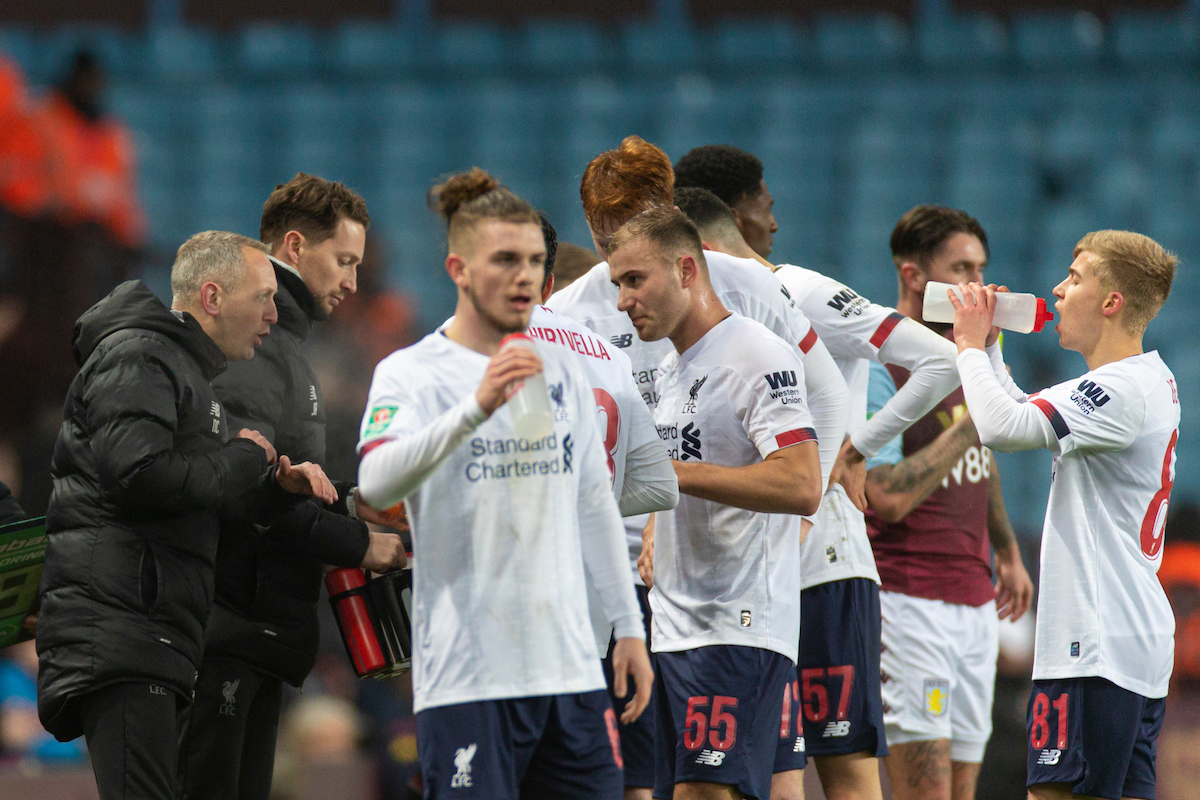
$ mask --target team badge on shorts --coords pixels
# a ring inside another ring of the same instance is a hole
[[[949,702],[949,681],[944,679],[936,679],[926,678],[924,684],[925,712],[932,716],[940,716],[946,713]]]

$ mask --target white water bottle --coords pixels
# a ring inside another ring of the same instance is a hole
[[[1047,310],[1046,301],[1032,294],[1005,292],[998,292],[993,324],[1001,328],[1020,333],[1040,332],[1046,322],[1054,320],[1054,313]],[[955,310],[947,294],[947,290],[953,290],[960,301],[964,300],[962,291],[958,285],[932,281],[926,283],[923,306],[923,317],[926,322],[954,323]]]
[[[549,396],[543,371],[539,372],[522,380],[514,381],[508,385],[506,391],[508,399],[506,404],[509,410],[515,435],[520,439],[535,441],[542,439],[552,434],[554,430],[554,416],[549,404]],[[501,350],[511,347],[521,347],[537,353],[537,349],[532,339],[522,332],[506,336],[500,343]]]

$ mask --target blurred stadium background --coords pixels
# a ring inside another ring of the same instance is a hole
[[[1187,634],[1191,612],[1200,606],[1200,561],[1186,541],[1200,541],[1200,481],[1191,434],[1200,424],[1200,346],[1194,332],[1200,250],[1200,3],[1165,0],[606,0],[342,0],[127,0],[8,0],[0,8],[0,131],[0,355],[0,477],[13,480],[30,513],[42,513],[49,493],[46,465],[70,376],[69,332],[74,318],[125,276],[140,276],[165,296],[174,249],[193,231],[216,228],[256,235],[261,204],[272,187],[301,170],[345,182],[365,195],[374,221],[361,296],[314,343],[331,412],[331,473],[353,474],[352,446],[371,368],[382,355],[429,330],[452,312],[455,293],[444,275],[442,230],[424,202],[434,177],[474,165],[484,166],[549,214],[563,240],[590,245],[577,193],[588,160],[633,132],[663,147],[674,160],[697,144],[732,143],[761,157],[780,226],[772,259],[825,270],[881,303],[894,303],[897,289],[886,241],[897,218],[912,205],[936,201],[978,216],[990,236],[992,280],[1046,297],[1065,272],[1074,243],[1090,229],[1123,228],[1146,232],[1183,258],[1171,300],[1147,336],[1176,372],[1185,404],[1167,552],[1176,549],[1178,587],[1172,595],[1181,624],[1177,672],[1200,675],[1200,637]],[[366,702],[338,671],[337,643],[310,694],[357,703],[374,776],[344,796],[396,796],[414,752],[402,692],[365,686]],[[997,696],[997,730],[979,797],[1023,797],[1023,679],[1018,658],[1012,694]],[[1001,456],[1008,506],[1034,561],[1049,479],[1048,456]],[[1008,359],[1023,386],[1042,386],[1077,374],[1084,365],[1047,334],[1007,337]],[[1200,732],[1179,729],[1161,740],[1161,798],[1195,797]],[[95,93],[102,116],[76,119],[52,104],[79,91]],[[46,185],[15,179],[21,158],[52,162]],[[65,78],[80,51],[94,55],[96,71],[76,59],[75,84]],[[105,89],[80,84],[80,69],[105,78]],[[14,796],[0,765],[0,798]],[[32,764],[9,746],[10,762]]]

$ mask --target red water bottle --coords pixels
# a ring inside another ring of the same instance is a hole
[[[325,584],[333,604],[347,649],[357,673],[361,677],[384,668],[386,662],[376,634],[364,596],[360,593],[346,594],[356,589],[361,589],[366,586],[366,577],[360,568],[340,568],[329,571],[325,577]]]

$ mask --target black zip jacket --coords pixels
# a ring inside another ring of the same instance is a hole
[[[318,607],[326,564],[349,567],[360,566],[370,541],[366,524],[345,515],[344,499],[351,486],[338,485],[338,506],[326,507],[313,500],[303,502],[262,530],[249,530],[239,520],[223,521],[217,568],[216,599],[206,635],[205,656],[232,658],[299,687],[315,664],[319,640]],[[314,323],[325,316],[298,274],[273,259],[279,289],[275,299],[280,319],[251,360],[232,364],[213,384],[234,425],[258,430],[271,441],[280,455],[286,455],[294,462],[325,462],[325,416],[319,381],[300,348]]]
[[[62,741],[82,734],[75,696],[123,680],[148,680],[190,698],[203,645],[203,629],[212,604],[220,509],[270,478],[265,450],[246,439],[231,439],[226,417],[209,382],[226,366],[223,353],[190,315],[175,316],[141,282],[122,284],[78,319],[74,336],[75,360],[82,365],[69,390],[51,467],[54,488],[47,515],[48,537],[37,638],[39,656],[38,703],[42,724]]]

